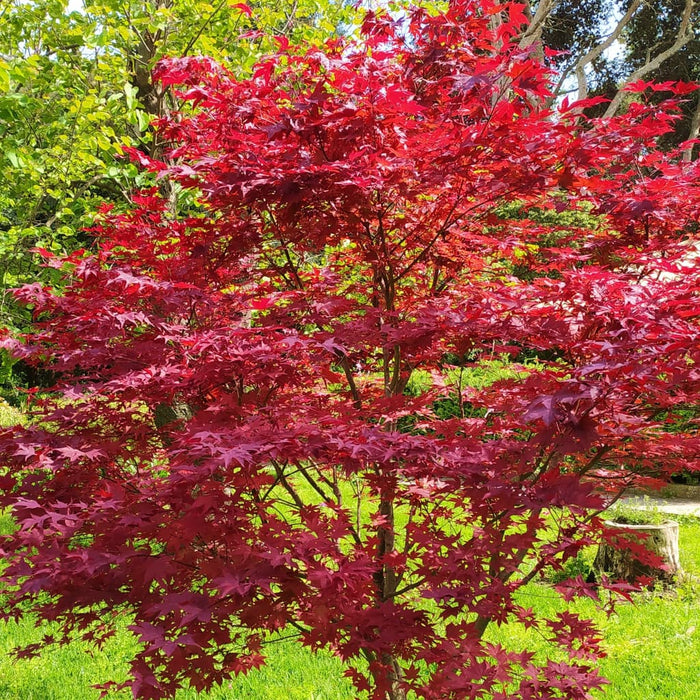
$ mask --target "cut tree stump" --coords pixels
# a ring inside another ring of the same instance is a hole
[[[606,527],[616,535],[616,541],[612,543],[604,542],[600,544],[594,563],[594,570],[599,573],[605,573],[615,580],[623,580],[632,583],[642,576],[666,583],[671,583],[676,575],[681,572],[678,542],[679,526],[676,521],[666,521],[660,524],[634,524],[606,521]],[[633,555],[633,550],[638,550],[640,545],[660,557],[663,563],[663,568],[654,567],[639,561]]]

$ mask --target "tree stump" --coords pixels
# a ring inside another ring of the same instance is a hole
[[[594,571],[608,574],[613,580],[622,580],[633,583],[640,577],[650,577],[656,581],[671,583],[677,573],[681,572],[678,542],[679,524],[674,521],[666,521],[660,524],[634,524],[606,521],[606,527],[615,534],[614,542],[601,542],[594,563]],[[644,550],[658,556],[663,562],[661,568],[638,560],[637,555],[644,557]]]

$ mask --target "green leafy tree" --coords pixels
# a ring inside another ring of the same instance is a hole
[[[250,5],[194,0],[86,1],[81,11],[68,12],[66,0],[10,0],[0,12],[0,163],[4,174],[0,181],[0,326],[23,327],[28,322],[27,313],[13,304],[7,290],[34,279],[51,280],[51,272],[38,266],[39,259],[30,252],[37,247],[63,253],[92,244],[82,231],[93,223],[98,204],[105,201],[124,207],[132,205],[130,192],[147,184],[150,176],[141,174],[122,154],[122,144],[135,146],[152,156],[160,156],[163,144],[156,140],[150,123],[179,106],[170,91],[153,85],[150,71],[161,57],[209,54],[238,74],[244,74],[261,54],[271,51],[282,36],[301,44],[319,43],[350,26],[353,10],[341,4],[325,4],[316,0],[294,0]],[[11,383],[11,365],[6,361],[0,373],[0,385]],[[159,185],[168,192],[172,207],[177,208],[177,193],[166,181]],[[24,381],[36,381],[36,377],[24,377]]]

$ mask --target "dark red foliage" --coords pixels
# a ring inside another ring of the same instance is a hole
[[[203,689],[261,665],[267,637],[283,629],[313,649],[326,647],[348,662],[352,681],[372,697],[579,699],[601,684],[594,665],[601,648],[596,630],[569,612],[544,621],[515,600],[520,587],[596,540],[606,496],[638,480],[698,466],[699,330],[697,224],[699,210],[698,165],[655,149],[655,139],[674,124],[675,102],[653,107],[632,101],[626,115],[605,121],[588,121],[580,103],[544,109],[550,77],[531,52],[518,49],[522,11],[490,3],[463,1],[436,18],[417,8],[397,25],[382,15],[368,14],[361,42],[303,51],[284,46],[241,81],[207,59],[166,62],[157,69],[161,81],[179,86],[192,111],[159,124],[162,136],[173,144],[168,165],[131,155],[199,196],[187,214],[175,217],[156,191],[139,194],[131,213],[102,212],[98,253],[48,261],[67,272],[60,293],[34,284],[16,293],[36,314],[33,334],[2,342],[14,354],[55,372],[53,391],[32,398],[32,423],[0,433],[2,508],[11,508],[19,529],[3,541],[5,617],[31,611],[62,624],[66,639],[77,635],[101,643],[124,612],[142,645],[131,667],[135,698],[169,698],[183,682]],[[537,628],[560,648],[550,662],[489,642],[487,627],[508,622]],[[506,355],[518,363],[496,383],[468,386],[461,379],[465,362],[487,364]],[[565,597],[592,594],[580,578],[561,587]]]

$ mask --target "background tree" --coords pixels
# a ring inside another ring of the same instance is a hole
[[[692,81],[697,79],[698,25],[698,4],[692,0],[654,0],[648,3],[637,0],[585,0],[581,3],[564,0],[543,0],[527,4],[527,11],[532,20],[521,41],[521,45],[540,44],[561,53],[551,59],[558,73],[558,93],[575,92],[580,100],[590,95],[603,95],[612,101],[598,108],[610,117],[624,107],[625,85],[642,79],[662,83],[668,80]],[[698,132],[698,100],[692,98],[683,109],[683,118],[664,141],[669,144],[695,138]],[[689,159],[693,150],[687,150]]]
[[[548,73],[522,44],[523,6],[466,1],[437,16],[417,8],[399,22],[369,13],[361,41],[299,52],[284,41],[243,80],[209,59],[181,58],[160,65],[156,77],[192,108],[162,119],[157,132],[169,146],[165,161],[131,150],[132,158],[199,197],[199,206],[177,216],[157,187],[133,197],[132,211],[102,211],[96,252],[44,258],[66,275],[60,294],[36,283],[17,293],[36,319],[34,331],[2,342],[7,352],[56,373],[51,392],[32,401],[32,423],[0,433],[2,507],[11,508],[19,529],[3,541],[6,618],[33,612],[60,625],[59,643],[77,635],[100,644],[124,613],[140,643],[128,683],[139,698],[169,697],[184,683],[202,689],[262,664],[264,643],[284,630],[312,649],[327,648],[345,660],[358,691],[376,698],[586,698],[601,682],[594,667],[601,643],[593,627],[568,610],[544,620],[519,604],[517,592],[548,566],[559,566],[600,535],[597,514],[624,486],[698,464],[697,422],[684,409],[698,403],[698,262],[688,254],[699,210],[698,165],[657,149],[655,140],[672,130],[677,101],[645,106],[643,94],[621,116],[595,121],[582,114],[591,102],[548,109]],[[506,622],[536,630],[558,645],[556,658],[536,659],[528,650],[491,644],[484,632]],[[464,362],[487,364],[504,355],[522,359],[494,384],[471,388],[461,382]],[[579,578],[559,587],[565,597],[596,594]],[[682,96],[688,86],[666,86]]]
[[[700,37],[698,33],[700,10],[697,3],[684,3],[677,1],[664,3],[659,2],[645,3],[631,23],[627,39],[627,60],[634,70],[632,77],[663,83],[668,80],[700,81]],[[684,139],[697,139],[700,126],[700,101],[696,95],[683,104],[682,119],[667,138],[666,143],[678,143]],[[691,147],[685,150],[685,156],[688,160],[698,151]],[[659,62],[658,57],[665,54],[664,60]]]

